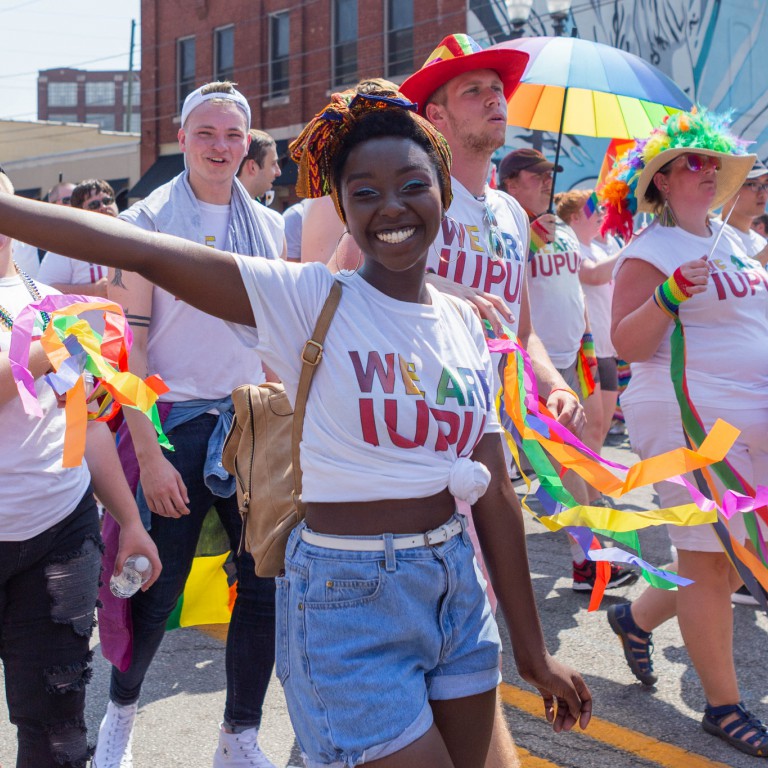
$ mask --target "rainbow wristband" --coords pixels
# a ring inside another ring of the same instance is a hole
[[[656,288],[653,295],[653,299],[656,304],[661,310],[674,319],[678,317],[680,305],[685,301],[691,298],[688,288],[694,284],[682,275],[680,268],[678,267],[670,277]]]

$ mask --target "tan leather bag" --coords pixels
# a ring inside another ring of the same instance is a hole
[[[299,454],[306,403],[314,371],[322,359],[323,343],[341,295],[341,284],[335,280],[311,337],[306,343],[302,352],[302,367],[294,410],[291,406],[282,384],[269,382],[259,385],[245,385],[233,390],[234,419],[223,447],[222,462],[226,470],[235,477],[239,507],[243,522],[239,551],[246,550],[253,555],[258,577],[276,577],[284,571],[285,548],[291,531],[304,517],[304,506],[301,500],[302,479]]]

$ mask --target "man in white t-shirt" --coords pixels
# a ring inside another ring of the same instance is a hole
[[[583,413],[576,397],[552,364],[532,325],[525,274],[529,235],[527,218],[521,207],[505,193],[490,188],[487,183],[493,152],[504,144],[506,132],[506,97],[511,96],[524,70],[526,59],[517,52],[509,50],[483,51],[468,35],[451,35],[442,41],[422,68],[399,87],[404,95],[419,105],[419,111],[437,127],[448,141],[452,152],[452,181],[454,198],[430,257],[430,267],[438,275],[448,279],[439,284],[442,291],[451,289],[449,281],[466,288],[457,294],[476,303],[490,303],[507,318],[531,357],[541,392],[547,397],[547,405],[561,422],[579,431],[583,425]]]
[[[107,297],[107,269],[97,264],[82,262],[48,251],[40,264],[39,279],[64,293],[86,294],[90,296]],[[79,183],[72,191],[70,197],[70,206],[114,217],[118,215],[114,190],[108,182],[102,179],[89,179]]]
[[[758,254],[764,251],[768,242],[765,238],[752,228],[754,218],[764,213],[768,197],[768,169],[758,158],[739,192],[723,205],[722,216],[723,220],[728,219],[728,224],[742,242],[748,255],[753,258],[758,258]],[[765,267],[767,253],[759,259]]]
[[[137,499],[140,509],[151,521],[150,533],[163,559],[164,569],[153,589],[130,599],[133,640],[131,663],[125,671],[112,668],[109,705],[99,733],[93,768],[118,768],[131,762],[131,738],[142,682],[164,635],[166,620],[175,607],[189,573],[203,521],[212,505],[217,511],[233,552],[238,587],[226,644],[227,698],[213,768],[269,768],[272,764],[257,745],[264,698],[274,663],[274,580],[257,578],[251,554],[237,554],[242,527],[233,480],[221,467],[221,449],[232,414],[230,393],[236,386],[264,381],[260,357],[252,350],[244,348],[229,324],[195,309],[137,275],[116,270],[110,276],[109,297],[124,306],[135,336],[129,364],[133,371],[160,373],[170,390],[158,402],[173,452],[160,448],[151,423],[135,411],[125,414],[129,430],[120,439],[132,439],[139,476]],[[278,258],[280,254],[265,207],[256,204],[235,176],[249,145],[250,107],[242,95],[227,82],[204,85],[185,98],[178,141],[185,158],[186,170],[123,213],[121,218],[146,230],[170,234],[250,257]],[[168,734],[168,751],[172,754],[173,733]]]
[[[429,269],[435,273],[432,281],[442,290],[472,301],[482,312],[494,307],[512,326],[531,357],[541,392],[547,397],[547,405],[561,422],[579,431],[583,425],[583,413],[577,397],[555,369],[532,327],[525,276],[528,243],[528,220],[520,206],[506,194],[490,188],[487,183],[493,152],[505,143],[507,98],[512,94],[524,70],[527,58],[512,50],[483,51],[468,35],[458,34],[445,37],[421,69],[400,85],[401,92],[419,106],[419,111],[439,129],[451,146],[453,200],[429,256]],[[498,710],[486,768],[498,768],[520,765],[503,714]]]

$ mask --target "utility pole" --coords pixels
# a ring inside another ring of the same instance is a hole
[[[127,96],[124,115],[124,132],[130,132],[133,105],[133,90],[134,80],[133,75],[134,63],[134,52],[135,36],[136,20],[132,19],[131,24],[131,28],[129,54],[129,66],[127,90]]]

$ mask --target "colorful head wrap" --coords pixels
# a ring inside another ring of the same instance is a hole
[[[737,191],[753,164],[755,156],[745,154],[746,143],[736,137],[728,130],[730,123],[728,115],[716,115],[695,107],[689,112],[680,112],[666,117],[661,125],[653,130],[647,139],[637,140],[634,145],[616,159],[598,193],[606,213],[601,231],[616,233],[628,240],[633,234],[633,217],[638,211],[656,213],[654,204],[645,197],[655,174],[676,157],[691,152],[720,157],[724,164],[717,177],[717,191],[712,207],[717,208]]]
[[[313,198],[331,195],[341,220],[347,222],[340,203],[339,192],[335,187],[333,177],[334,161],[344,140],[357,121],[374,111],[384,109],[404,111],[422,131],[435,151],[442,167],[442,182],[441,193],[443,208],[447,210],[452,199],[450,180],[451,152],[447,142],[434,126],[416,113],[416,105],[402,97],[398,91],[380,90],[362,94],[353,89],[332,95],[331,103],[310,121],[299,136],[290,146],[291,157],[299,166],[296,188],[298,196]]]

